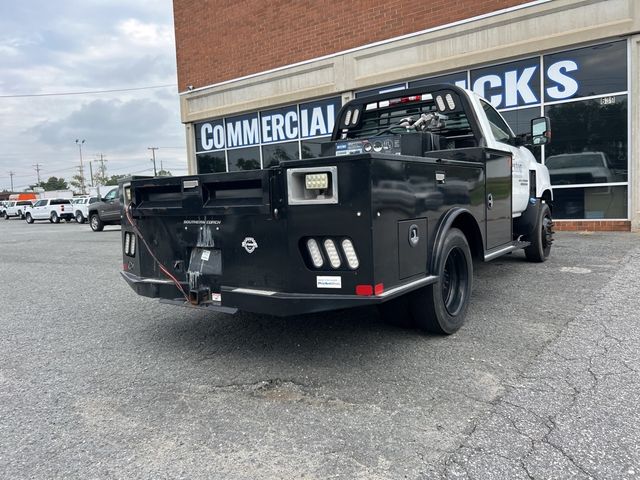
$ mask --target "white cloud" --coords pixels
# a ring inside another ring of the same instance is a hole
[[[176,83],[175,52],[171,3],[163,0],[139,0],[134,3],[124,0],[105,0],[53,2],[40,0],[0,6],[0,95],[31,93],[80,91],[136,87]],[[0,98],[0,190],[9,185],[8,170],[27,176],[34,173],[30,165],[37,161],[45,165],[44,175],[68,172],[79,154],[73,139],[81,136],[87,140],[85,148],[88,156],[103,153],[112,159],[108,168],[126,170],[129,164],[138,168],[148,165],[148,146],[160,143],[181,147],[157,151],[171,167],[186,169],[184,129],[180,122],[177,87],[166,89],[79,96],[15,98]]]

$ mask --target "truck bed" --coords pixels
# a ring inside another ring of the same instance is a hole
[[[123,253],[123,276],[139,294],[176,303],[229,311],[237,309],[279,315],[288,315],[379,303],[437,280],[430,272],[430,256],[439,226],[453,208],[466,209],[482,226],[487,217],[485,198],[487,181],[504,183],[503,193],[496,198],[495,222],[489,235],[480,232],[485,250],[512,241],[511,226],[510,161],[505,153],[481,148],[436,152],[431,157],[413,157],[373,153],[286,162],[266,170],[133,180],[122,188],[122,225],[123,245],[135,235],[137,248],[133,254]],[[287,170],[324,166],[336,166],[337,202],[332,204],[292,204],[288,199]],[[311,262],[306,244],[314,238],[322,250],[327,239],[333,240],[341,264],[334,268],[327,261],[319,269]],[[358,259],[358,268],[349,268],[341,243],[346,239],[351,241]],[[487,180],[486,171],[493,162],[502,166]],[[419,240],[418,247],[412,246],[409,237],[417,233]]]

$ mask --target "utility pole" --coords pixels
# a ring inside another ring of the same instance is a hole
[[[107,161],[104,154],[102,153],[101,152],[100,157],[99,161],[96,157],[95,161],[96,163],[100,162],[100,166],[98,168],[98,175],[101,181],[106,182],[107,178],[107,168],[104,163],[105,162]]]
[[[11,192],[13,193],[14,186],[13,185],[13,178],[15,174],[15,172],[11,171],[9,171],[9,173],[11,180]]]
[[[93,175],[92,166],[92,162],[90,161],[89,160],[90,178],[90,185],[93,189],[94,185]]]
[[[40,175],[41,165],[43,165],[38,163],[34,165],[31,165],[35,168],[37,175],[37,182],[38,186],[40,185],[41,181]]]
[[[83,140],[76,139],[75,142],[78,146],[79,147],[80,159],[80,166],[79,171],[80,173],[81,193],[86,195],[85,182],[83,165],[82,150],[82,146],[85,142],[84,138]]]
[[[156,165],[155,150],[156,150],[160,147],[147,147],[149,148],[147,149],[152,151],[153,158],[152,159],[154,166],[154,176],[157,176]]]

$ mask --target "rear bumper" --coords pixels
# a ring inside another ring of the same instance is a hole
[[[232,313],[236,310],[279,316],[287,316],[357,307],[369,305],[377,305],[411,291],[436,282],[437,276],[427,276],[404,283],[388,290],[379,295],[365,296],[337,294],[317,294],[282,292],[226,286],[221,286],[221,302],[205,302],[196,306],[204,309],[222,311],[226,313]],[[169,280],[139,277],[125,270],[120,273],[134,291],[140,295],[155,298],[168,299],[170,303],[190,307],[194,307],[191,303],[176,298],[181,296],[176,286]],[[182,287],[189,288],[185,282]]]

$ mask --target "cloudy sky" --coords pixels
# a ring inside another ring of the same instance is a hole
[[[89,160],[95,160],[101,153],[107,158],[107,174],[153,173],[150,147],[158,147],[156,161],[174,174],[186,174],[185,130],[180,122],[176,76],[175,49],[171,0],[23,0],[23,2],[0,2],[0,190],[10,187],[9,171],[15,172],[14,187],[19,190],[36,181],[35,164],[41,164],[41,177],[61,176],[68,180],[76,173],[81,159],[75,139],[85,140],[82,150],[87,178]],[[138,90],[70,95],[42,95],[124,89]]]

